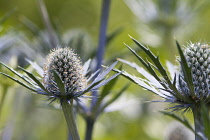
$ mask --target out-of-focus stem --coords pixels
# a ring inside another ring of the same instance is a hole
[[[0,117],[1,119],[1,114],[3,105],[6,95],[8,88],[9,87],[5,86],[2,88],[2,95],[0,103]]]
[[[87,118],[86,121],[86,127],[85,140],[92,140],[93,131],[95,122],[93,119]]]
[[[99,42],[98,43],[97,58],[97,65],[96,69],[102,68],[101,67],[101,65],[103,61],[104,54],[106,42],[106,35],[107,31],[108,19],[109,15],[110,7],[111,0],[103,0],[102,7],[101,15],[100,24]]]
[[[79,134],[77,128],[77,127],[74,116],[73,105],[73,100],[71,100],[69,104],[67,101],[63,101],[61,104],[65,118],[69,129],[70,135],[72,136],[72,140],[80,140]]]
[[[101,17],[100,22],[100,30],[99,37],[98,48],[96,56],[97,62],[96,70],[100,69],[103,61],[105,48],[106,42],[106,34],[107,30],[108,20],[109,15],[110,7],[111,0],[103,0],[102,5]],[[92,99],[91,107],[93,107],[95,104],[97,100],[95,97],[94,99]],[[97,92],[92,92],[92,95],[96,97],[97,96]]]
[[[99,37],[98,48],[96,56],[97,65],[96,66],[96,70],[100,69],[103,62],[105,49],[106,43],[107,38],[106,37],[108,21],[109,14],[110,8],[111,0],[103,0],[102,5],[101,13],[100,26]],[[93,131],[95,122],[96,121],[92,118],[87,118],[86,121],[86,125],[85,140],[92,140]],[[98,98],[93,98],[91,102],[91,105],[90,110],[94,111],[93,110],[94,106],[96,105],[97,99]],[[93,91],[92,94],[92,96],[97,97],[97,91]]]

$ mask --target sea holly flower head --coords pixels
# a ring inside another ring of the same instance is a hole
[[[69,48],[61,48],[59,49],[55,49],[47,56],[46,61],[44,67],[44,73],[43,82],[46,89],[51,93],[52,93],[58,97],[64,98],[64,96],[66,96],[65,98],[69,98],[74,97],[74,94],[83,90],[87,87],[87,80],[84,74],[84,72],[80,58]],[[58,83],[56,83],[56,78],[60,78],[63,84],[64,88],[60,90],[58,86]]]
[[[209,59],[210,51],[210,47],[208,44],[196,43],[193,44],[191,43],[187,45],[183,52],[178,42],[176,42],[180,57],[178,59],[180,65],[178,65],[179,69],[177,69],[174,65],[169,62],[165,63],[167,64],[168,71],[165,69],[160,61],[158,56],[154,55],[150,50],[150,49],[142,45],[138,41],[131,37],[134,42],[143,50],[148,58],[145,60],[140,56],[131,48],[127,45],[128,49],[135,55],[145,68],[141,67],[134,63],[121,59],[118,60],[129,65],[137,70],[144,78],[137,77],[126,72],[122,72],[122,75],[127,78],[133,82],[165,99],[165,100],[159,102],[165,102],[174,103],[174,106],[168,108],[173,110],[171,111],[176,111],[184,109],[184,112],[190,109],[194,109],[201,105],[201,103],[209,104],[210,102],[210,57]],[[114,70],[119,71],[120,70]]]
[[[64,101],[70,103],[71,100],[75,100],[80,101],[78,97],[86,97],[91,98],[91,96],[86,96],[85,93],[97,90],[100,87],[106,84],[120,74],[120,73],[115,74],[109,78],[105,80],[105,76],[113,69],[117,62],[113,63],[110,67],[108,67],[103,71],[98,70],[92,74],[86,75],[90,72],[89,68],[91,61],[90,59],[82,65],[80,58],[74,53],[72,49],[67,47],[65,48],[58,48],[51,51],[51,53],[47,56],[45,64],[43,69],[33,62],[27,61],[36,69],[40,76],[35,76],[22,67],[18,67],[26,74],[22,74],[16,71],[5,64],[0,63],[21,79],[22,81],[15,78],[2,72],[0,74],[4,75],[9,78],[37,94],[46,95],[51,101],[55,101],[57,98],[61,103]]]
[[[184,79],[184,74],[182,68],[181,71],[179,79],[179,89],[181,93],[182,94],[186,96],[186,98],[193,98],[191,99],[195,102],[204,102],[209,103],[210,87],[210,46],[207,44],[197,43],[193,44],[191,43],[185,48],[184,55],[186,59],[187,63],[191,70],[191,73],[193,90],[191,91]]]

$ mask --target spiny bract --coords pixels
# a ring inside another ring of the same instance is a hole
[[[68,94],[72,94],[68,92],[77,92],[81,91],[85,89],[87,84],[85,76],[83,75],[84,71],[83,73],[82,63],[80,59],[71,49],[66,47],[67,48],[61,48],[55,49],[47,56],[45,65],[44,66],[44,82],[45,88],[49,91],[54,94],[60,94],[60,92],[58,87],[56,84],[54,75],[53,71],[57,73],[60,77],[65,87],[65,92]]]
[[[189,67],[191,68],[192,78],[194,89],[195,96],[193,98],[196,102],[199,101],[205,101],[205,99],[209,96],[210,92],[210,46],[206,44],[196,43],[194,44],[190,44],[190,45],[186,47],[184,54],[185,57]],[[191,97],[192,99],[192,94],[191,94],[189,89],[187,85],[183,79],[180,79],[180,92],[186,96]],[[181,76],[183,73],[184,72],[181,72]]]

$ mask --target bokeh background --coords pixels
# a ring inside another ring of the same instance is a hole
[[[104,65],[108,65],[120,58],[136,62],[138,61],[125,46],[123,43],[130,45],[141,55],[145,55],[134,44],[128,35],[130,35],[145,45],[150,47],[154,54],[158,54],[164,65],[167,59],[177,65],[176,59],[177,51],[176,52],[175,39],[184,46],[191,42],[202,42],[209,43],[210,37],[209,19],[210,15],[210,2],[206,0],[111,0],[107,34],[110,38],[106,46]],[[145,101],[154,100],[161,100],[150,92],[143,90],[138,86],[131,84],[128,90],[122,94],[120,98],[109,107],[98,119],[94,131],[93,140],[161,140],[165,139],[176,140],[175,133],[191,138],[192,134],[180,124],[158,112],[167,107],[167,104],[159,103],[149,103]],[[27,90],[2,76],[0,76],[0,139],[5,140],[61,140],[68,139],[67,126],[59,104],[48,105],[46,98],[41,96],[32,94]],[[49,39],[49,32],[43,19],[39,4],[37,0],[0,0],[0,60],[16,69],[18,64],[33,71],[26,60],[26,58],[36,62],[43,67],[45,57],[53,47]],[[45,0],[44,2],[48,12],[53,31],[51,35],[55,37],[54,44],[67,45],[74,48],[84,62],[90,58],[94,59],[98,43],[101,12],[102,0]],[[77,122],[81,139],[84,139],[85,124],[83,119],[78,113],[77,118]],[[112,92],[119,90],[122,86],[131,82],[126,79],[121,77]],[[126,66],[122,67],[128,71],[137,75],[136,71],[131,69]],[[192,120],[191,114],[187,112],[186,117]],[[10,73],[3,68],[0,68],[4,73]]]

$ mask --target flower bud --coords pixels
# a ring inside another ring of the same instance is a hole
[[[64,83],[66,94],[72,94],[68,92],[72,92],[73,93],[81,91],[85,89],[87,85],[85,75],[84,77],[83,72],[82,63],[80,59],[71,49],[66,47],[67,48],[61,48],[55,49],[47,56],[46,61],[44,67],[44,85],[47,90],[54,94],[60,94],[59,88],[58,87],[55,81],[54,72],[56,72],[60,77],[62,82]]]

